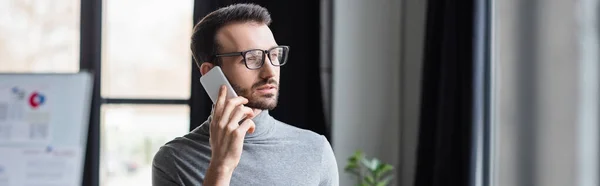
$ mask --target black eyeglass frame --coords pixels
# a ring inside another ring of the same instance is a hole
[[[277,67],[285,65],[287,63],[287,59],[289,55],[289,46],[284,45],[280,45],[271,48],[267,50],[256,49],[252,49],[240,52],[235,52],[227,53],[217,54],[212,58],[223,57],[242,56],[244,61],[244,64],[248,69],[253,70],[259,69],[264,65],[265,61],[266,58],[264,56],[267,55],[267,57],[272,65]],[[258,67],[254,68],[250,68],[247,63],[246,59],[246,55],[248,52],[252,52],[253,51],[261,51],[263,56],[262,60],[262,61]],[[286,54],[282,60],[283,61],[280,61],[279,65],[275,65],[272,60],[270,56],[270,51],[277,48],[283,48]]]

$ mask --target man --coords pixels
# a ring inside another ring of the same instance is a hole
[[[153,161],[153,185],[203,185],[207,186],[236,185],[250,185],[323,186],[338,185],[338,172],[334,154],[326,138],[311,131],[300,129],[278,121],[269,115],[269,111],[275,108],[277,103],[280,74],[280,69],[287,61],[288,47],[277,44],[269,27],[271,19],[267,10],[257,5],[249,4],[236,4],[216,10],[205,17],[195,26],[191,44],[193,55],[201,74],[205,74],[215,66],[220,66],[239,97],[226,100],[226,90],[223,86],[209,118],[200,126],[185,136],[174,139],[160,148]]]

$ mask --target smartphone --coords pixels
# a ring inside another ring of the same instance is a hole
[[[237,97],[237,95],[229,82],[219,66],[215,66],[208,72],[202,76],[201,75],[200,81],[206,92],[209,96],[213,103],[214,104],[215,104],[218,98],[219,92],[219,90],[222,85],[226,85],[227,90],[227,94],[226,98],[228,99]]]

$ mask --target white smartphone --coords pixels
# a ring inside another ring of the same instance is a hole
[[[201,75],[200,81],[205,90],[214,104],[215,104],[218,98],[219,92],[219,90],[222,85],[226,85],[227,91],[227,99],[233,98],[237,97],[237,95],[229,82],[219,66],[215,66],[208,72],[202,76]]]

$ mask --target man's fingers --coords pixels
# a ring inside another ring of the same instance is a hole
[[[235,111],[232,114],[230,120],[230,124],[233,123],[234,123],[237,125],[239,125],[243,119],[253,117],[253,111],[251,108],[241,105],[237,107],[236,107]],[[234,127],[237,128],[237,127],[238,126]]]
[[[229,120],[233,111],[236,107],[247,103],[248,101],[246,98],[242,97],[235,97],[237,98],[233,98],[226,101],[225,106],[221,115],[220,116],[221,119],[220,120],[219,127],[223,129],[230,121]]]
[[[214,121],[217,121],[215,117],[215,114],[216,104],[212,104],[212,107],[210,115],[211,122],[209,123],[211,127],[210,130],[210,131],[212,135],[213,129],[213,128],[217,128],[216,127],[217,126],[213,124],[217,122]],[[215,127],[212,127],[214,125]]]
[[[250,119],[245,119],[236,130],[237,133],[238,131],[238,135],[240,134],[244,134],[244,137],[246,133],[253,133],[255,129],[255,123]]]
[[[213,116],[213,118],[215,121],[219,121],[221,117],[220,117],[223,111],[225,104],[227,92],[226,86],[224,85],[222,85],[219,90],[219,92],[217,100],[215,104]]]

